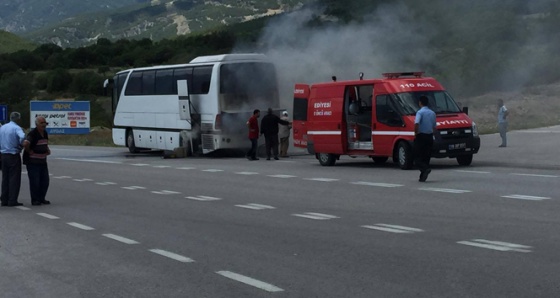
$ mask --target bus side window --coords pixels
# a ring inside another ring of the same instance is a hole
[[[142,93],[142,73],[143,72],[139,71],[137,72],[133,72],[130,76],[128,80],[128,82],[126,86],[125,95],[141,95]]]
[[[192,83],[193,79],[192,81],[193,73],[192,75],[193,68],[191,67],[183,67],[185,68],[180,68],[174,69],[173,80],[172,88],[173,92],[172,94],[178,94],[177,87],[177,81],[180,80],[186,80],[188,84],[188,89],[191,94],[192,94]]]
[[[193,73],[192,94],[208,94],[211,80],[213,66],[202,66],[200,67],[194,67]]]
[[[145,71],[143,72],[142,83],[142,95],[154,95],[155,93],[155,73],[154,69],[149,71]]]
[[[155,87],[155,94],[158,95],[169,95],[173,94],[173,70],[171,69],[166,69],[164,70],[159,70],[156,72],[156,76],[155,80],[156,84]]]

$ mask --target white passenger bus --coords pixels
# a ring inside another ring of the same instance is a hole
[[[119,72],[113,78],[105,82],[105,87],[112,89],[112,108],[114,116],[112,135],[115,145],[127,146],[131,154],[143,149],[175,150],[181,148],[188,154],[204,154],[223,149],[247,149],[251,145],[248,140],[246,122],[254,109],[266,110],[269,106],[278,112],[279,106],[277,79],[274,65],[262,54],[227,54],[223,55],[197,57],[187,64],[158,66],[132,69]]]

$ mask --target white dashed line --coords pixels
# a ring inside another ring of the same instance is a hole
[[[95,230],[94,228],[81,224],[74,222],[68,222],[67,224],[74,227],[84,230],[90,231],[91,230]]]
[[[165,168],[169,168],[172,166],[162,165],[156,165],[158,166],[153,166],[153,168],[160,168],[161,169]]]
[[[137,186],[130,186],[126,187],[121,187],[121,188],[129,190],[145,189],[146,189],[145,187]]]
[[[260,173],[254,172],[237,172],[234,174],[245,175],[257,175]]]
[[[185,263],[194,262],[194,260],[190,258],[177,254],[163,250],[159,249],[150,249],[149,251],[174,260]]]
[[[228,271],[220,271],[216,272],[216,273],[228,278],[260,289],[270,292],[279,292],[284,291],[284,290],[271,284],[254,279],[249,277],[232,272]]]
[[[137,241],[120,236],[113,234],[102,234],[102,236],[118,241],[127,244],[140,244]]]
[[[560,176],[553,175],[535,174],[530,174],[516,173],[512,173],[509,175],[524,176],[534,177],[551,178],[556,178],[560,177]]]
[[[498,241],[492,241],[481,239],[474,239],[470,241],[462,241],[456,242],[460,244],[484,248],[501,251],[509,251],[522,252],[526,253],[531,252],[531,246],[527,246],[518,244],[504,242]]]
[[[383,187],[393,188],[396,187],[401,187],[405,185],[395,184],[383,183],[365,182],[361,181],[359,182],[351,182],[351,184],[360,185],[370,186]]]
[[[207,169],[205,170],[201,170],[204,172],[213,172],[211,173],[218,172],[222,172],[225,170],[217,169]]]
[[[439,192],[450,193],[467,193],[472,191],[466,190],[455,189],[437,188],[419,188],[420,190],[429,191]]]
[[[112,182],[96,182],[97,185],[103,185],[101,186],[111,185],[115,185],[118,183]]]
[[[367,225],[361,226],[365,228],[378,230],[387,232],[398,233],[409,233],[420,232],[424,232],[424,230],[415,228],[397,225],[381,224],[378,224],[374,225]]]
[[[167,190],[163,190],[159,191],[150,191],[155,194],[166,195],[180,194],[180,192]]]
[[[319,213],[306,212],[308,213],[298,214],[292,214],[293,216],[311,219],[318,220],[328,220],[332,219],[341,218],[337,216]]]
[[[150,166],[150,164],[136,163],[138,164],[131,164],[132,166],[136,166],[141,167]]]
[[[279,178],[294,178],[298,176],[288,175],[268,175],[268,177]]]
[[[15,207],[15,208],[25,211],[32,210],[30,208],[23,206],[19,206]]]
[[[197,168],[194,167],[178,167],[175,169],[184,170],[192,170]]]
[[[276,209],[277,208],[272,206],[259,204],[251,203],[252,204],[242,205],[236,205],[234,206],[244,208],[256,210],[272,209]]]
[[[50,219],[59,219],[59,217],[45,213],[36,213],[37,215]]]
[[[55,159],[62,160],[73,161],[84,162],[99,163],[116,164],[122,164],[122,162],[111,161],[101,160],[80,159],[65,158],[57,158]]]
[[[221,198],[212,197],[208,196],[197,196],[195,197],[191,196],[187,196],[189,197],[184,197],[192,200],[203,201],[214,201],[221,200]]]
[[[484,171],[480,171],[464,170],[454,170],[457,172],[465,173],[482,174],[489,174],[492,172]]]
[[[538,201],[552,199],[549,197],[540,197],[536,196],[520,195],[515,194],[511,195],[501,196],[504,198],[510,198],[514,199],[527,200]]]
[[[84,182],[93,181],[93,179],[85,178],[81,179],[72,179],[75,181],[80,182]]]
[[[73,177],[70,176],[56,176],[52,178],[59,179],[69,179]]]
[[[328,182],[339,181],[339,179],[325,178],[304,178],[304,180],[315,181],[324,182]]]

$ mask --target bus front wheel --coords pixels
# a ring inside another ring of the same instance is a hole
[[[128,130],[126,139],[127,141],[127,146],[129,150],[130,153],[138,153],[139,151],[137,147],[135,145],[133,134],[132,130]]]

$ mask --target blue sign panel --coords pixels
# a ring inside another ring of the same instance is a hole
[[[44,116],[48,124],[46,131],[50,134],[89,134],[90,130],[90,101],[30,101],[30,127],[35,128],[35,118],[38,116]]]
[[[0,122],[4,123],[7,122],[8,118],[7,113],[7,105],[0,105]]]

